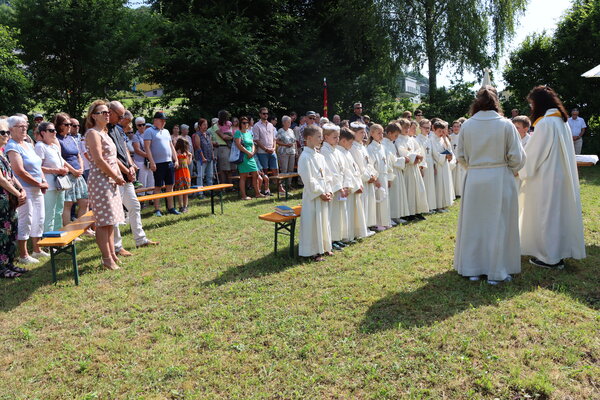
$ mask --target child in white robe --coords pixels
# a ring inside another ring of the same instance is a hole
[[[407,157],[409,161],[406,166],[404,173],[406,187],[409,212],[409,220],[424,220],[422,213],[428,212],[429,210],[425,185],[421,174],[419,165],[424,160],[424,155],[418,142],[409,135],[410,122],[404,118],[399,120],[401,128],[401,135],[396,139],[395,144],[400,155]]]
[[[465,167],[461,164],[457,162],[455,167],[452,172],[454,189],[456,198],[460,198],[462,196],[464,184],[464,180],[466,175],[466,171]],[[455,153],[458,145],[458,139],[460,131],[462,125],[459,120],[455,120],[452,125],[452,132],[449,136],[452,147],[452,152]]]
[[[391,187],[389,189],[390,215],[391,219],[397,223],[406,223],[409,221],[403,218],[410,215],[408,204],[405,181],[404,174],[404,169],[409,161],[408,157],[399,154],[394,142],[400,134],[400,127],[395,123],[390,123],[385,129],[385,135],[382,144],[386,151],[388,157],[388,161],[393,168]]]
[[[427,201],[430,214],[436,211],[437,203],[435,185],[435,163],[433,159],[431,142],[429,135],[431,128],[431,122],[427,119],[422,119],[419,124],[420,132],[416,139],[420,145],[424,152],[425,157],[420,166],[421,171],[426,191]]]
[[[329,223],[329,204],[332,198],[331,186],[324,157],[315,150],[322,141],[322,130],[317,126],[307,126],[304,130],[305,147],[298,161],[298,172],[304,185],[303,191],[299,246],[299,256],[304,257],[309,257],[316,261],[323,261],[322,254],[331,255],[331,233]]]
[[[369,133],[370,135],[370,142],[367,148],[369,155],[373,161],[373,166],[377,172],[378,176],[374,184],[378,193],[376,193],[376,222],[375,231],[382,231],[391,227],[392,223],[390,216],[390,208],[388,191],[392,183],[390,179],[393,172],[392,166],[388,162],[386,152],[381,143],[383,139],[383,128],[380,124],[375,124],[370,127]]]
[[[329,216],[331,231],[332,246],[334,250],[341,250],[349,240],[347,207],[346,207],[349,190],[349,178],[345,169],[341,153],[336,147],[339,142],[339,128],[336,124],[326,123],[322,126],[323,132],[323,142],[320,149],[320,153],[325,158],[328,169],[328,173],[331,177],[332,181],[331,187],[333,195],[330,205]]]
[[[448,212],[447,207],[451,206],[455,197],[454,192],[452,178],[451,165],[456,165],[456,160],[451,150],[451,145],[446,135],[448,124],[444,121],[438,119],[433,126],[435,137],[432,141],[432,150],[436,168],[436,172],[435,179],[437,207],[438,212]]]
[[[348,220],[348,234],[350,240],[359,239],[366,237],[374,233],[367,229],[362,199],[363,191],[363,184],[361,172],[350,151],[354,142],[354,133],[347,128],[340,128],[340,139],[337,148],[341,153],[345,171],[348,173],[348,181],[347,186],[349,190],[346,203]]]
[[[512,119],[512,121],[516,128],[520,136],[522,146],[525,147],[529,140],[530,136],[529,132],[531,125],[530,119],[526,116],[517,116]]]
[[[366,148],[363,144],[364,137],[366,136],[365,125],[359,122],[354,122],[349,125],[354,134],[355,139],[350,151],[360,171],[363,184],[363,192],[362,197],[366,223],[369,228],[377,224],[375,202],[376,204],[375,189],[375,183],[377,179],[377,172],[374,167]]]

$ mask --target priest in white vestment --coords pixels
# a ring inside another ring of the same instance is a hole
[[[525,163],[525,154],[521,145],[517,131],[511,121],[501,116],[498,112],[500,108],[495,90],[489,86],[484,86],[478,93],[472,107],[472,117],[463,124],[459,135],[456,156],[458,160],[467,170],[465,179],[463,196],[461,201],[454,261],[454,266],[460,275],[476,280],[485,275],[491,285],[512,279],[510,275],[521,272],[520,248],[518,222],[518,197],[517,184],[514,176]]]
[[[570,130],[567,122],[567,113],[554,91],[548,87],[540,86],[533,89],[529,96],[534,116],[540,115],[534,125],[535,129],[526,146],[527,161],[519,176],[522,182],[519,200],[519,223],[521,235],[521,254],[533,256],[530,263],[547,268],[564,268],[564,258],[582,259],[586,257],[578,175],[574,147]],[[537,104],[556,104],[556,108],[544,109]]]

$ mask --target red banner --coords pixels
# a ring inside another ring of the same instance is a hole
[[[323,105],[323,116],[327,118],[328,118],[328,100],[327,85],[326,78],[324,78]]]

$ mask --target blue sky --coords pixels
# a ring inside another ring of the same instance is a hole
[[[554,31],[558,22],[571,5],[571,0],[530,0],[527,10],[518,23],[515,35],[510,44],[507,45],[504,55],[499,64],[499,68],[493,71],[494,80],[499,89],[505,88],[505,83],[502,79],[502,71],[508,60],[508,54],[519,46],[519,45],[529,34],[540,32],[544,30],[550,32]],[[449,86],[453,76],[450,70],[442,70],[438,77],[438,86]],[[475,80],[475,75],[467,73],[464,76],[465,80]],[[427,76],[427,70],[426,65],[422,72]]]

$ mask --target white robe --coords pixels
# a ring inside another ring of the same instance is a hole
[[[525,154],[520,143],[518,134],[511,121],[504,118],[494,111],[480,111],[462,125],[456,153],[459,162],[467,168],[463,196],[461,201],[454,260],[454,267],[462,276],[472,276],[487,275],[488,280],[504,280],[510,274],[519,273],[521,269],[520,247],[518,223],[518,191],[514,175],[525,163]]]
[[[340,241],[348,239],[348,227],[347,198],[341,198],[341,190],[348,185],[349,177],[345,175],[344,165],[341,153],[327,142],[323,142],[320,151],[326,161],[328,170],[332,180],[331,186],[332,188],[333,198],[330,204],[329,216],[332,241]]]
[[[303,257],[309,257],[331,251],[331,234],[329,222],[329,203],[321,199],[319,195],[331,192],[331,187],[330,178],[327,173],[327,169],[326,162],[323,156],[310,147],[305,146],[304,150],[299,159],[298,164],[298,172],[304,184],[303,191],[299,246],[299,255]]]
[[[522,182],[519,200],[519,221],[521,236],[521,251],[523,255],[531,255],[546,263],[554,264],[565,258],[581,259],[586,257],[578,175],[571,132],[567,124],[559,117],[545,117],[538,122],[526,146],[527,161],[519,176]],[[549,109],[545,115],[553,114],[557,109]]]
[[[462,196],[464,184],[464,180],[466,175],[466,169],[462,164],[458,163],[452,172],[453,172],[453,183],[456,197]],[[459,134],[450,134],[450,139],[452,147],[452,151],[455,152],[458,144],[458,140]]]
[[[378,180],[381,186],[378,190],[383,190],[378,202],[376,200],[376,225],[387,227],[391,226],[389,195],[389,187],[388,183],[393,172],[393,167],[387,162],[387,156],[382,144],[374,140],[366,147],[370,157],[373,161],[373,165],[378,174]]]
[[[394,143],[387,138],[383,138],[382,144],[386,152],[388,159],[388,163],[393,166],[393,171],[390,175],[392,178],[392,185],[389,189],[390,217],[393,218],[401,218],[410,215],[408,207],[408,203],[405,180],[403,171],[406,166],[406,161],[405,157],[400,157]]]
[[[453,154],[451,161],[448,161],[445,154],[440,154],[445,150],[451,151],[451,146],[444,137],[439,137],[435,136],[432,140],[432,153],[436,167],[435,181],[436,191],[436,208],[440,209],[452,206],[455,196],[453,185],[451,168],[456,165],[456,159]]]
[[[435,209],[437,206],[435,183],[435,163],[433,159],[431,141],[429,137],[422,134],[419,134],[416,139],[424,150],[425,157],[422,163],[421,162],[423,180],[425,185],[428,205],[430,211]]]
[[[377,171],[373,168],[373,164],[365,146],[355,141],[354,141],[350,151],[351,154],[360,171],[363,185],[363,192],[362,196],[364,213],[367,226],[376,226],[376,209],[375,205],[376,201],[375,196],[375,187],[374,183],[366,183],[370,180],[371,176],[377,177]]]
[[[341,154],[345,169],[348,173],[349,177],[348,187],[350,190],[347,200],[348,230],[348,240],[367,237],[367,227],[363,205],[362,197],[363,193],[357,193],[363,186],[362,178],[360,170],[354,159],[349,151],[338,145],[337,148]]]
[[[400,155],[409,157],[409,162],[406,166],[404,172],[409,212],[408,216],[429,212],[429,207],[427,200],[427,195],[424,181],[420,171],[419,164],[415,164],[416,157],[424,155],[418,142],[413,137],[401,135],[394,141]]]

